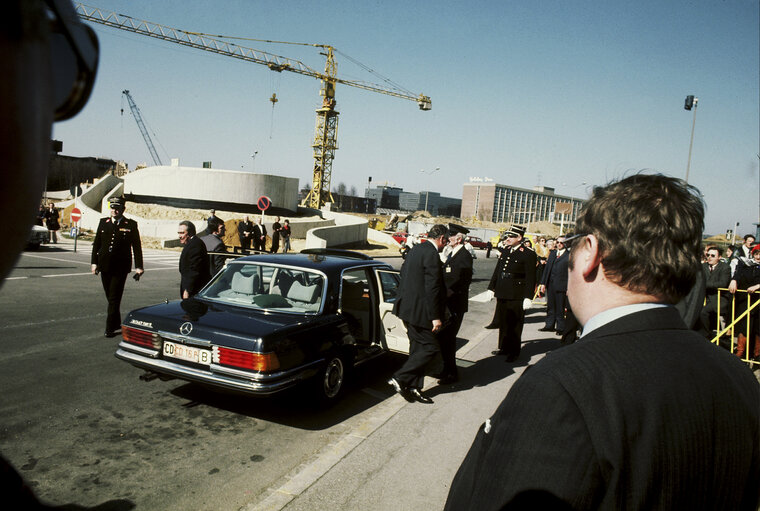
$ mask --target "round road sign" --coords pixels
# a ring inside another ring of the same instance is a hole
[[[73,208],[70,215],[71,222],[75,223],[79,221],[81,219],[82,215],[82,214],[81,210],[77,208]]]
[[[257,205],[259,209],[259,210],[264,211],[270,207],[272,203],[272,202],[270,198],[266,196],[262,196],[258,198]]]

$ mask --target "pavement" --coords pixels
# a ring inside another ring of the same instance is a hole
[[[461,380],[454,385],[438,386],[435,378],[426,378],[424,393],[434,400],[434,404],[410,403],[397,394],[374,407],[353,430],[317,453],[312,459],[298,467],[277,487],[272,488],[257,500],[242,509],[252,511],[333,509],[396,510],[443,509],[451,482],[467,452],[481,424],[490,417],[527,365],[538,361],[549,351],[559,347],[559,338],[553,334],[537,331],[543,324],[543,307],[532,310],[526,319],[521,357],[514,363],[506,363],[504,357],[491,355],[497,344],[497,330],[484,330],[481,318],[490,318],[494,304],[471,302],[469,315],[479,320],[468,322],[467,315],[460,331],[457,355]]]

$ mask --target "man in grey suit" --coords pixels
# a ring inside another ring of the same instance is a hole
[[[521,375],[492,417],[484,424],[451,485],[446,510],[545,509],[710,509],[757,510],[760,499],[760,387],[750,370],[735,357],[687,328],[672,305],[689,291],[700,268],[698,264],[705,209],[698,190],[680,180],[660,175],[637,174],[604,187],[597,187],[576,221],[577,235],[565,239],[570,250],[568,296],[572,309],[584,328],[579,341],[549,355]]]
[[[439,341],[437,335],[442,329],[445,318],[445,305],[446,291],[439,252],[447,243],[448,230],[444,225],[436,224],[429,230],[427,241],[416,245],[410,250],[401,268],[401,281],[393,311],[404,323],[410,343],[410,351],[408,360],[393,376],[388,382],[396,391],[408,400],[426,403],[433,403],[431,399],[421,393],[426,368],[440,352]]]

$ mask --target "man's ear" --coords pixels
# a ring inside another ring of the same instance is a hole
[[[583,277],[587,279],[592,278],[592,276],[597,270],[601,263],[601,255],[599,251],[599,246],[597,238],[592,233],[584,237],[582,242],[578,243],[577,254],[575,264],[580,266]]]

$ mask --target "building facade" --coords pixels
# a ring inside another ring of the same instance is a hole
[[[461,213],[463,219],[475,218],[475,219],[495,222],[514,223],[525,225],[532,222],[545,221],[557,224],[571,225],[575,223],[577,216],[585,201],[581,199],[554,194],[554,188],[539,186],[531,190],[503,185],[492,182],[472,182],[463,185],[463,191]]]

